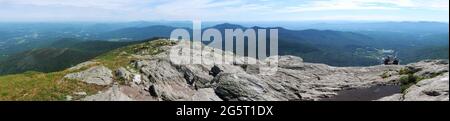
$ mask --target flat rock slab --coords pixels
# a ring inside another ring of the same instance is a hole
[[[92,67],[86,70],[81,72],[73,73],[66,75],[65,78],[70,79],[79,80],[90,84],[103,85],[110,85],[113,81],[113,75],[111,70],[103,66],[94,66],[96,67]]]
[[[77,70],[82,68],[85,67],[92,65],[98,64],[98,62],[92,61],[86,61],[88,62],[84,62],[77,65],[68,69],[69,70]]]
[[[107,90],[103,92],[97,93],[99,94],[89,96],[82,99],[82,101],[134,101],[130,97],[121,91],[122,89],[117,85],[115,85],[113,86]]]

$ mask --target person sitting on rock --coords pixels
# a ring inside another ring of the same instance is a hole
[[[384,65],[399,65],[399,61],[397,57],[389,56],[388,56],[382,61],[384,61]]]
[[[389,60],[390,62],[389,58],[385,58],[384,61],[384,65],[389,65]]]
[[[399,65],[399,61],[396,57],[393,62],[394,65]]]

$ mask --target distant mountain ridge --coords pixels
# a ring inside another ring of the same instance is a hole
[[[72,39],[62,39],[51,44],[46,47],[42,48],[34,49],[15,54],[1,61],[0,62],[0,75],[20,73],[28,71],[49,72],[58,71],[75,65],[93,58],[111,50],[138,42],[119,42],[97,41],[84,41]]]
[[[220,24],[209,28],[217,28],[224,34],[224,28],[230,28],[234,29],[238,28],[243,29],[278,29],[279,33],[278,37],[279,39],[279,53],[282,55],[293,55],[303,57],[305,61],[309,62],[324,63],[329,64],[335,66],[362,66],[373,65],[378,64],[378,60],[371,58],[367,58],[360,56],[353,56],[353,52],[356,48],[354,47],[365,48],[373,48],[368,44],[373,40],[369,37],[361,34],[350,32],[345,32],[329,30],[316,30],[312,29],[306,30],[291,30],[280,27],[270,27],[266,28],[257,26],[248,28],[238,25],[231,24],[225,23],[227,24]]]
[[[366,66],[379,64],[379,59],[381,55],[377,50],[388,49],[400,51],[399,55],[403,57],[402,59],[404,63],[416,62],[428,58],[422,58],[411,57],[412,51],[418,51],[422,48],[427,48],[448,43],[448,33],[431,34],[421,39],[417,37],[421,34],[416,34],[415,28],[410,25],[419,24],[421,26],[432,24],[432,26],[423,28],[428,28],[430,32],[442,31],[445,32],[445,30],[440,30],[436,28],[446,28],[437,26],[445,23],[415,22],[386,22],[387,26],[382,23],[356,23],[356,25],[360,25],[361,28],[378,27],[374,25],[381,25],[377,28],[395,28],[396,27],[402,32],[400,33],[392,32],[388,29],[383,33],[378,34],[378,31],[363,31],[365,32],[352,31],[349,29],[323,30],[316,29],[296,30],[292,30],[281,27],[260,27],[256,26],[250,27],[246,27],[241,25],[228,23],[219,24],[204,28],[203,30],[211,28],[218,29],[223,35],[225,34],[224,29],[279,29],[280,54],[285,55],[294,55],[303,57],[308,62],[325,63],[334,66]],[[157,34],[147,33],[162,27],[160,26],[150,26],[143,28],[129,28],[116,31],[115,32],[121,31],[122,32],[133,31],[133,34],[117,34],[120,35],[126,35],[117,37],[119,38],[127,38],[140,32],[141,38],[148,38],[157,37]],[[177,28],[165,26],[164,27],[163,31],[158,31],[158,37],[169,37],[170,31]],[[435,57],[440,57],[437,59],[447,59],[449,58],[432,55]],[[190,28],[183,28],[186,29],[191,33],[193,32]],[[348,26],[351,24],[342,24],[342,26]],[[411,33],[407,34],[407,30],[411,30]],[[337,30],[349,30],[347,31],[335,31]],[[322,28],[319,24],[317,28]],[[337,26],[340,24],[332,24]]]
[[[400,22],[390,21],[392,22],[387,21],[383,22],[383,21],[376,22],[376,21],[325,21],[322,22],[318,21],[312,21],[310,22],[241,22],[237,24],[248,26],[263,26],[267,27],[274,26],[278,26],[291,29],[292,30],[299,30],[312,29],[325,30],[348,31],[358,32],[361,31],[381,31],[392,32],[411,33],[415,34],[434,33],[449,33],[449,22],[442,22],[420,21],[406,21]]]
[[[96,37],[98,39],[111,39],[115,38],[120,41],[120,40],[125,41],[142,40],[150,38],[159,37],[169,37],[172,31],[176,29],[175,27],[160,25],[154,25],[156,26],[138,27],[126,28],[112,31],[101,34]]]

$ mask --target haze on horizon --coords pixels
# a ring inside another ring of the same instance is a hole
[[[277,0],[174,0],[74,0],[0,0],[0,21],[7,22],[23,22],[46,21],[105,21],[109,22],[124,21],[188,21],[192,20],[211,21],[428,21],[449,22],[449,0],[285,0],[281,1]]]

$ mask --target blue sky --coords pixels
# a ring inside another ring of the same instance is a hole
[[[449,22],[449,0],[0,0],[0,21],[142,21],[140,20],[148,21],[169,20],[173,21],[186,20],[217,21],[310,21],[319,20],[323,21],[334,20],[359,21],[434,21]]]

